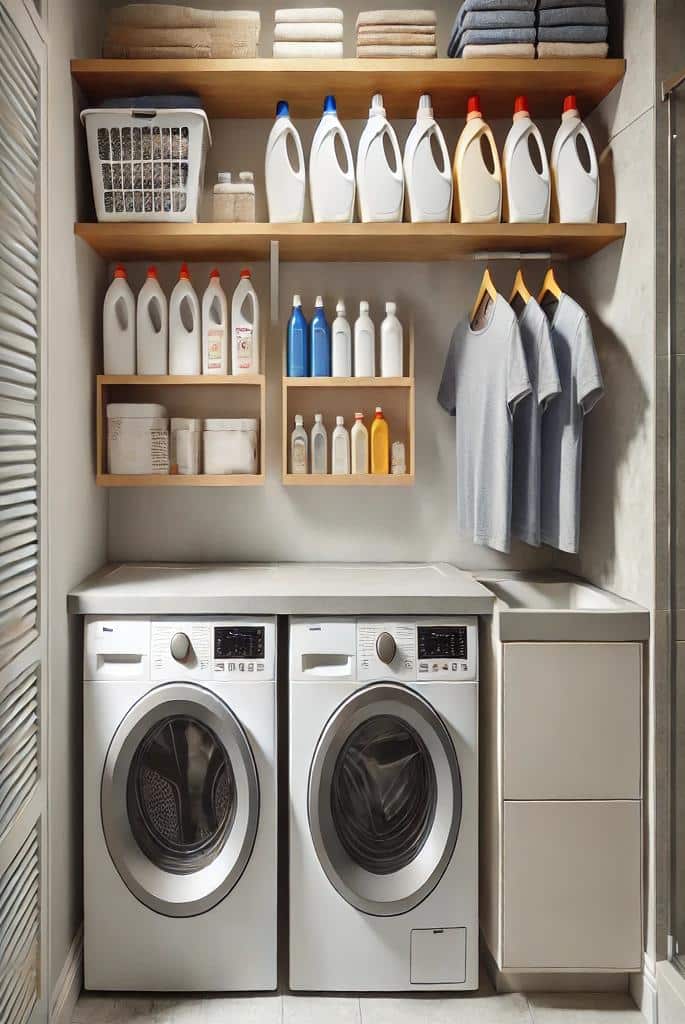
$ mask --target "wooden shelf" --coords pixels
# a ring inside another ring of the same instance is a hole
[[[394,378],[388,377],[360,378],[350,377],[285,377],[283,383],[286,389],[298,389],[302,388],[313,389],[344,388],[358,389],[371,388],[375,389],[392,388],[412,388],[414,384],[413,378],[407,377]]]
[[[245,386],[260,387],[264,385],[265,379],[264,375],[208,375],[199,376],[189,375],[99,375],[97,379],[101,385],[109,386],[120,385],[150,386]]]
[[[302,224],[140,223],[103,223],[76,223],[74,233],[102,256],[110,260],[143,259],[170,260],[268,260],[271,240],[279,242],[279,258],[283,261],[401,261],[424,262],[453,260],[489,252],[549,252],[553,258],[584,258],[623,238],[625,233],[624,224],[452,224],[446,223]]]
[[[283,476],[284,485],[307,486],[361,486],[365,487],[394,486],[412,486],[415,481],[412,474],[391,475],[354,474],[344,475],[296,474],[288,473]]]
[[[167,475],[145,474],[135,475],[131,474],[123,475],[97,473],[96,485],[107,487],[186,487],[191,486],[216,487],[239,486],[257,486],[264,483],[264,474],[238,474],[221,476],[211,475],[181,475],[171,474]]]
[[[274,118],[277,99],[287,96],[294,119],[321,117],[323,96],[333,92],[342,118],[367,118],[371,95],[382,92],[390,118],[414,118],[420,93],[430,93],[437,118],[464,117],[468,96],[479,92],[487,118],[511,116],[514,97],[525,90],[534,117],[560,116],[563,99],[569,92],[577,95],[582,114],[588,114],[615,86],[625,74],[625,61],[618,59],[497,59],[459,60],[442,58],[429,60],[401,59],[280,60],[265,58],[248,60],[117,60],[99,59],[71,60],[71,73],[92,104],[107,98],[160,93],[198,93],[209,116],[235,118]]]

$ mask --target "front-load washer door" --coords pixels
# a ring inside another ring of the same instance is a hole
[[[106,842],[115,866],[130,891],[151,910],[171,917],[185,917],[206,913],[231,891],[247,866],[255,841],[259,818],[259,782],[254,758],[242,725],[223,701],[201,686],[188,683],[169,683],[152,690],[132,707],[118,727],[107,754],[101,784],[101,813]]]
[[[453,854],[460,826],[462,801],[459,764],[452,740],[441,718],[426,700],[408,687],[392,683],[376,683],[356,692],[340,705],[328,721],[319,740],[310,769],[308,796],[309,825],[314,845],[324,871],[335,888],[352,906],[370,915],[391,916],[405,913],[420,903],[436,887]]]

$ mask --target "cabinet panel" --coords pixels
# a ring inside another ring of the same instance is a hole
[[[633,971],[641,968],[641,801],[558,802],[507,802],[504,806],[503,897],[503,970],[614,970]]]
[[[639,799],[641,792],[641,645],[620,643],[536,644],[506,644],[504,648],[503,707],[503,798],[521,800],[591,799]]]

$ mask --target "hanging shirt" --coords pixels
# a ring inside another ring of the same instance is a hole
[[[500,294],[491,305],[486,325],[474,331],[467,316],[455,329],[451,339],[437,400],[456,421],[457,526],[477,543],[507,552],[510,546],[513,433],[513,412],[519,401],[530,393],[531,387],[517,320],[506,300]]]
[[[514,439],[512,513],[512,534],[531,545],[540,546],[541,462],[541,429],[543,417],[549,403],[561,390],[548,319],[536,300],[532,297],[526,304],[518,321],[531,387],[531,394],[522,400],[514,415],[513,434]]]
[[[584,417],[603,395],[604,388],[588,317],[579,305],[563,292],[558,302],[543,302],[545,313],[550,319],[551,336],[561,384],[561,394],[551,404],[542,421],[541,444],[541,538],[543,542],[566,552],[575,553],[579,550],[583,423]]]

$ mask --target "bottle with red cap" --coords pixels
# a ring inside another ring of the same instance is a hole
[[[252,374],[259,374],[259,350],[260,342],[258,298],[251,281],[251,273],[248,268],[240,271],[240,279],[233,295],[231,313],[231,329],[232,371],[233,375]]]
[[[120,263],[115,270],[112,282],[107,290],[103,305],[103,334],[104,374],[116,374],[131,375],[136,373],[136,348],[135,331],[136,311],[134,294],[128,283],[126,270]]]
[[[504,199],[504,219],[511,223],[548,223],[550,210],[550,195],[551,191],[549,163],[540,131],[531,119],[528,102],[526,96],[517,96],[514,106],[513,123],[505,142],[503,153]]]
[[[169,374],[174,375],[199,375],[201,371],[201,316],[199,300],[191,282],[187,263],[182,263],[178,281],[171,294],[169,302]]]
[[[221,285],[219,272],[216,268],[211,271],[209,284],[203,295],[202,304],[202,373],[213,375],[228,375],[228,314],[227,297]]]
[[[554,219],[561,223],[596,223],[598,219],[599,185],[599,170],[597,157],[590,133],[580,117],[576,96],[570,95],[564,99],[562,121],[553,144],[551,156],[551,171],[553,190],[553,209]]]
[[[168,371],[168,306],[166,296],[158,280],[156,267],[149,266],[146,280],[138,295],[136,315],[137,371],[139,375],[166,375]]]
[[[483,119],[479,97],[475,95],[468,99],[466,124],[458,141],[453,165],[454,185],[454,208],[455,220],[465,223],[499,222],[501,218],[502,198],[502,176],[499,155],[491,129]],[[488,152],[489,160],[485,160],[484,151]]]

